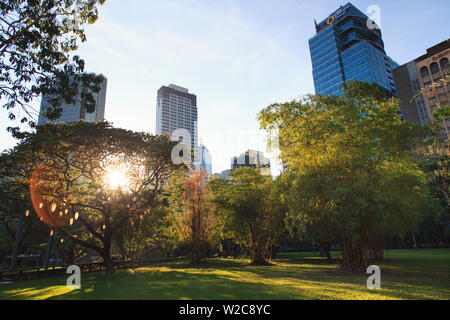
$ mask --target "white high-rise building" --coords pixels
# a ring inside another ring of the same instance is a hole
[[[38,125],[43,125],[49,122],[55,123],[64,122],[66,123],[75,122],[82,120],[89,122],[103,121],[105,113],[105,107],[107,87],[107,79],[103,77],[104,78],[100,86],[100,91],[97,93],[93,93],[93,96],[96,102],[95,112],[91,113],[87,113],[85,109],[81,107],[82,103],[82,92],[86,89],[81,83],[80,86],[79,93],[75,103],[63,105],[61,114],[59,118],[54,120],[50,120],[43,116],[49,105],[48,100],[48,96],[44,95],[42,98],[39,117],[38,121]]]
[[[156,110],[156,134],[168,134],[175,140],[189,144],[191,148],[195,153],[196,157],[193,162],[198,162],[199,160],[198,148],[197,109],[197,97],[194,95],[189,93],[189,90],[172,84],[168,86],[163,86],[158,90]],[[186,138],[190,141],[185,141]]]

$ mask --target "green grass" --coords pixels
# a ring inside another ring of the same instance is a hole
[[[339,272],[336,263],[331,263],[311,253],[280,254],[272,266],[257,267],[248,265],[249,260],[212,259],[206,267],[199,268],[191,267],[187,262],[180,262],[154,265],[133,270],[122,270],[110,275],[103,273],[82,274],[82,290],[72,291],[65,286],[66,277],[57,277],[24,281],[0,286],[0,299],[222,299],[264,300],[269,299],[450,299],[450,249],[427,249],[425,250],[403,250],[387,252],[386,259],[380,263],[382,284],[382,290],[369,290],[366,286],[367,275]]]

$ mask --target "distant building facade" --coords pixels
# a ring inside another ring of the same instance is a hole
[[[86,90],[82,83],[80,84],[78,97],[75,100],[77,101],[73,104],[67,104],[62,106],[62,111],[60,116],[58,119],[52,120],[47,119],[44,115],[49,105],[49,97],[45,95],[42,97],[38,122],[38,125],[43,125],[48,122],[55,123],[63,122],[65,123],[76,122],[81,120],[89,122],[103,121],[105,117],[105,110],[107,87],[107,80],[105,77],[100,86],[100,91],[97,93],[92,93],[96,102],[95,112],[91,113],[87,113],[85,109],[81,107],[83,103],[81,93]]]
[[[208,174],[208,175],[212,175],[212,159],[208,149],[203,145],[200,145],[198,149],[199,149],[199,160],[195,165],[196,170],[200,170],[200,168],[204,168]]]
[[[244,153],[238,156],[231,158],[231,170],[233,170],[242,167],[250,167],[266,169],[270,170],[270,160],[264,157],[264,153],[259,151],[249,150]]]
[[[231,170],[225,170],[220,173],[217,173],[213,175],[215,179],[216,178],[220,178],[230,180],[231,178]]]
[[[450,66],[449,62],[450,56],[450,38],[428,49],[426,54],[415,59],[397,68],[393,71],[396,84],[401,102],[402,113],[405,120],[422,124],[437,123],[441,121],[435,119],[433,115],[435,110],[441,106],[450,105]],[[448,134],[448,127],[449,119],[442,119],[443,130]]]
[[[201,145],[200,149],[201,161],[201,166],[205,168],[209,175],[210,174],[211,176],[212,172],[212,159],[211,155],[209,151],[205,146]]]
[[[163,86],[159,89],[157,94],[156,117],[156,134],[169,134],[174,140],[182,142],[186,138],[190,139],[189,143],[192,151],[198,156],[194,160],[195,164],[199,161],[197,123],[198,119],[197,106],[197,99],[196,95],[190,94],[188,89],[171,84],[168,86]]]
[[[381,32],[378,28],[368,28],[369,17],[355,7],[351,3],[347,3],[318,24],[316,22],[316,35],[309,40],[310,49],[313,71],[313,76],[316,94],[323,95],[340,95],[342,82],[354,80],[378,84],[381,89],[390,96],[397,95],[392,69],[399,65],[386,55]]]
[[[440,121],[436,119],[433,114],[437,108],[450,105],[450,65],[449,61],[450,57],[450,39],[448,39],[428,49],[426,54],[416,59],[415,62],[421,88],[424,88],[427,92],[424,96],[428,117],[432,123],[437,123],[441,122],[448,138],[449,132],[449,117]]]
[[[401,110],[404,120],[417,123],[423,126],[428,124],[429,118],[425,101],[423,97],[420,93],[421,87],[415,61],[411,61],[393,70],[393,73],[398,93],[398,97],[401,102]]]

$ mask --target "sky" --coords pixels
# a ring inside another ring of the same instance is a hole
[[[81,44],[77,53],[86,61],[86,72],[101,73],[108,78],[105,118],[116,127],[155,133],[155,123],[157,90],[164,85],[174,84],[187,88],[197,96],[199,141],[209,149],[212,157],[213,172],[220,172],[230,168],[230,158],[251,149],[267,152],[264,134],[259,128],[257,113],[272,103],[291,101],[314,91],[308,40],[315,35],[314,20],[321,21],[347,1],[329,0],[304,1],[300,0],[230,0],[200,1],[107,0],[99,9],[99,21],[86,27],[87,42]],[[354,0],[353,4],[363,12],[373,5],[380,7],[380,25],[387,54],[400,64],[404,64],[426,53],[426,49],[450,37],[450,23],[448,19],[450,4],[448,0],[419,1],[415,0],[377,1]],[[0,109],[0,150],[13,147],[16,142],[5,129],[14,122],[7,119],[7,111]],[[273,174],[280,169],[274,164]],[[277,162],[274,155],[271,162]]]

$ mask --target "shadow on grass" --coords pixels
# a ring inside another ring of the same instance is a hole
[[[216,299],[220,300],[235,299],[262,299],[266,300],[284,299],[289,298],[285,295],[281,295],[272,286],[261,283],[246,283],[233,279],[226,275],[208,274],[194,274],[182,271],[170,271],[160,272],[139,270],[133,274],[104,275],[99,277],[91,278],[83,283],[83,290],[80,292],[71,292],[52,297],[52,299],[109,299],[138,300],[142,299],[159,300],[189,300],[193,299],[200,300],[207,300]]]
[[[82,291],[69,291],[65,286],[66,277],[62,277],[25,281],[0,287],[0,299],[31,299],[38,298],[61,299],[88,299],[93,300],[114,299],[153,299],[198,299],[203,300],[218,299],[260,300],[293,299],[450,299],[450,272],[449,268],[450,250],[433,253],[408,251],[392,253],[382,264],[382,290],[372,291],[367,289],[366,282],[368,275],[339,272],[337,260],[332,262],[311,255],[299,254],[280,255],[274,262],[274,266],[251,266],[249,260],[211,259],[208,264],[200,267],[194,266],[187,262],[177,262],[153,265],[133,270],[121,270],[114,274],[92,273],[82,275]]]

